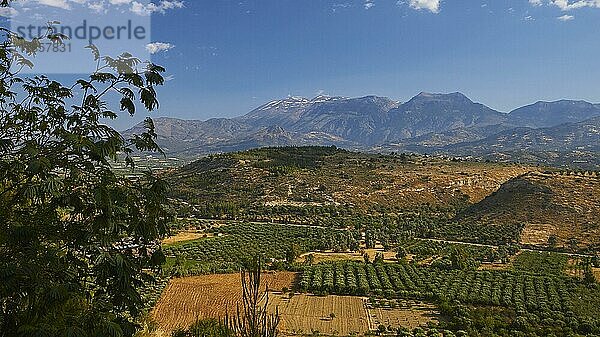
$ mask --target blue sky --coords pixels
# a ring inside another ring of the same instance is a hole
[[[152,13],[153,61],[167,67],[169,80],[159,92],[162,108],[153,116],[168,116],[192,119],[239,116],[268,101],[290,95],[312,97],[320,93],[345,96],[379,95],[405,101],[421,91],[436,92],[461,91],[474,100],[504,112],[535,101],[568,98],[600,102],[600,68],[597,64],[600,53],[600,0],[401,0],[219,0],[189,1]],[[123,128],[134,123],[137,119],[123,118],[116,126]],[[126,0],[105,0],[109,2],[133,2]],[[48,2],[69,0],[42,0]]]

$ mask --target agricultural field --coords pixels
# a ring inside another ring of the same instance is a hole
[[[364,256],[358,252],[336,252],[326,251],[324,252],[309,252],[301,254],[296,260],[297,263],[307,263],[307,261],[312,260],[312,263],[330,262],[343,261],[364,261]]]
[[[537,252],[525,251],[518,255],[513,263],[513,268],[519,271],[528,272],[545,275],[549,274],[552,275],[560,275],[565,274],[569,262],[569,258],[568,256],[550,252]]]
[[[371,331],[377,331],[381,325],[386,327],[388,331],[392,331],[396,328],[401,327],[411,330],[429,325],[438,323],[441,316],[436,306],[425,302],[410,300],[377,300],[367,302],[367,310],[370,317]]]
[[[211,156],[165,174],[177,191],[172,196],[177,206],[177,219],[173,225],[175,235],[162,242],[167,261],[163,268],[163,278],[171,278],[152,314],[165,330],[188,324],[197,317],[223,317],[226,308],[234,307],[241,295],[237,271],[250,259],[260,256],[268,270],[297,272],[295,281],[275,281],[279,288],[269,292],[271,312],[279,311],[281,318],[280,330],[286,334],[364,335],[367,331],[404,335],[437,334],[467,336],[490,330],[497,336],[582,335],[600,333],[600,288],[589,281],[598,266],[594,243],[596,226],[591,224],[595,218],[595,176],[567,174],[513,164],[477,163],[421,156],[362,154],[328,148],[265,149]],[[541,215],[540,209],[553,213],[562,221],[577,219],[566,226]],[[573,235],[565,237],[565,226],[574,229]],[[581,255],[566,255],[559,252],[576,252]],[[149,297],[161,289],[159,283]]]
[[[260,256],[269,260],[285,260],[287,251],[293,248],[297,249],[299,254],[309,251],[334,249],[340,251],[346,251],[359,246],[355,234],[347,230],[338,230],[301,226],[251,223],[232,223],[232,224],[211,229],[212,237],[163,245],[165,254],[169,259],[167,267],[179,276],[217,272],[237,271],[244,262],[253,257]]]
[[[463,259],[464,267],[476,268],[480,263],[503,263],[507,262],[514,251],[514,247],[500,246],[501,247],[472,244],[464,244],[431,239],[403,239],[395,242],[395,250],[400,251],[410,256],[412,261],[416,262],[422,265],[425,264],[429,265],[434,264],[440,266],[446,265],[451,267],[453,256],[459,255]],[[427,263],[422,263],[426,261],[430,261]]]
[[[437,302],[456,301],[460,303],[481,306],[506,307],[516,311],[519,317],[532,327],[540,323],[539,319],[550,319],[562,322],[586,322],[597,328],[598,308],[587,305],[583,311],[579,303],[585,298],[594,303],[600,299],[600,289],[583,287],[578,280],[566,276],[549,273],[543,275],[529,272],[503,271],[446,270],[438,268],[396,264],[368,264],[353,262],[325,263],[306,268],[300,279],[299,286],[302,290],[320,294],[339,294],[382,297],[386,298],[419,299]],[[535,314],[538,319],[532,320],[531,314]],[[579,313],[574,318],[573,312]]]
[[[193,230],[178,231],[175,235],[169,237],[162,240],[162,244],[166,246],[187,241],[193,241],[202,238],[207,238],[214,237],[214,233],[207,233],[199,231]]]
[[[290,334],[311,334],[316,331],[328,335],[337,335],[346,336],[352,334],[363,334],[368,331],[370,327],[365,298],[350,296],[320,296],[301,294],[290,296],[286,294],[271,294],[269,300],[269,313],[278,311],[281,316],[281,331]]]
[[[240,274],[219,274],[217,275],[206,275],[171,279],[162,294],[151,314],[161,330],[169,332],[177,328],[184,328],[194,323],[197,318],[212,318],[221,319],[225,317],[228,310],[233,313],[242,299]],[[273,273],[265,273],[262,277],[261,284],[273,290],[292,289],[297,275],[291,272],[275,272]]]
[[[330,295],[326,296],[318,296],[306,294],[296,294],[292,296],[288,294],[274,293],[269,296],[269,313],[278,311],[281,317],[281,329],[284,334],[301,335],[317,332],[321,334],[346,336],[351,335],[362,335],[370,331],[375,331],[383,324],[390,332],[401,327],[412,329],[419,327],[425,327],[430,323],[436,323],[439,315],[434,305],[416,301],[382,302],[370,303],[367,297]]]

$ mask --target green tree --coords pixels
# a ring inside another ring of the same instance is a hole
[[[450,253],[450,257],[451,267],[454,269],[460,269],[462,270],[472,268],[474,264],[474,262],[462,248],[458,247],[454,247]]]
[[[285,258],[287,263],[292,264],[295,260],[300,254],[301,249],[299,245],[295,243],[292,243],[288,248],[285,253]]]
[[[376,264],[380,264],[384,262],[384,256],[382,252],[377,252],[374,258],[373,263]]]
[[[548,246],[554,248],[557,244],[557,239],[556,235],[550,235],[548,238]]]
[[[398,247],[397,250],[396,255],[396,259],[400,261],[401,261],[405,260],[408,254],[407,253],[406,249],[403,247]]]
[[[592,268],[592,264],[590,259],[586,259],[583,264],[584,278],[584,283],[588,285],[594,284],[596,283],[596,279],[593,272]]]
[[[309,254],[305,256],[305,260],[304,263],[306,265],[312,265],[314,262],[314,256],[313,254]]]
[[[135,179],[129,179],[113,171],[113,163],[121,159],[133,170],[134,164],[130,156],[135,151],[158,151],[152,119],[145,120],[146,131],[127,140],[112,128],[104,124],[104,120],[117,118],[118,114],[107,100],[107,94],[119,101],[118,109],[133,115],[138,104],[151,111],[158,107],[155,87],[163,84],[162,67],[143,62],[126,53],[116,58],[102,57],[94,46],[89,47],[99,68],[88,77],[66,86],[45,76],[23,77],[13,69],[33,65],[26,58],[34,54],[44,38],[60,44],[62,37],[49,32],[40,40],[26,41],[1,28],[0,65],[0,336],[128,336],[135,332],[136,320],[143,305],[139,290],[145,281],[151,281],[151,268],[157,268],[164,259],[158,239],[166,234],[170,217],[166,207],[167,183],[148,172]]]
[[[217,320],[213,319],[203,319],[196,322],[186,330],[178,330],[171,333],[172,337],[234,337],[237,335],[227,325]]]

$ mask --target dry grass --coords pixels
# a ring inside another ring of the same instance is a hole
[[[505,164],[465,162],[456,162],[435,158],[412,157],[405,161],[395,158],[369,154],[334,152],[320,156],[314,153],[304,153],[307,162],[314,160],[315,166],[305,169],[298,169],[283,175],[274,175],[265,165],[270,162],[278,162],[280,157],[293,162],[295,153],[303,150],[280,150],[264,149],[203,159],[172,173],[172,181],[177,191],[187,198],[209,198],[215,203],[224,202],[260,205],[289,205],[298,206],[321,205],[354,205],[357,211],[370,209],[373,205],[398,207],[409,209],[427,204],[432,206],[445,208],[449,205],[468,201],[477,202],[494,192],[506,181],[527,172],[537,170],[537,167]],[[219,184],[198,184],[197,176],[212,176]]]
[[[215,236],[211,233],[207,233],[196,231],[181,231],[170,237],[166,238],[162,241],[162,244],[171,244],[188,241],[196,240],[202,238],[207,238]]]
[[[373,261],[378,253],[382,253],[384,257],[384,262],[397,262],[396,252],[390,251],[385,251],[382,245],[378,243],[371,249],[366,249],[363,240],[360,245],[361,249],[359,252],[345,252],[325,251],[309,252],[301,254],[296,260],[298,262],[304,262],[308,255],[313,255],[313,263],[344,261],[352,260],[350,261],[363,261],[365,252],[369,256],[369,260]]]
[[[426,325],[426,323],[431,322],[435,323],[439,321],[439,313],[434,305],[409,301],[403,302],[402,308],[368,308],[368,312],[371,318],[370,322],[372,330],[376,330],[379,325],[395,327],[406,327],[412,330],[417,327]]]
[[[368,306],[366,298],[353,296],[319,296],[303,294],[291,296],[284,294],[277,294],[271,293],[269,309],[271,313],[278,310],[281,317],[280,330],[286,334],[310,334],[317,331],[321,334],[346,336],[352,334],[362,335],[370,330],[374,332],[381,324],[395,328],[402,327],[413,329],[419,326],[423,326],[430,322],[436,322],[439,318],[439,314],[436,310],[435,306],[411,301],[403,301],[401,307],[391,308],[375,308]]]
[[[526,224],[521,235],[521,243],[529,245],[547,245],[549,239],[551,235],[557,231],[556,226],[549,224],[534,224]]]
[[[478,270],[507,270],[511,268],[511,264],[507,263],[481,263],[481,264],[478,268]]]
[[[184,328],[189,326],[198,318],[223,318],[228,311],[233,312],[241,300],[241,282],[239,274],[220,274],[218,275],[207,275],[172,279],[167,286],[152,313],[154,319],[163,331],[171,331],[177,328]],[[285,287],[291,288],[297,277],[296,273],[289,272],[263,273],[262,282],[270,288],[279,290]]]
[[[574,238],[579,248],[600,242],[600,178],[588,176],[573,176],[553,174],[530,173],[505,183],[498,191],[459,216],[459,220],[479,223],[494,224],[525,224],[521,242],[527,244],[546,246],[548,242],[548,238],[552,236],[556,237],[556,247],[569,247]]]
[[[330,252],[324,251],[326,252],[310,252],[302,254],[298,257],[296,261],[300,262],[304,262],[308,255],[313,255],[313,263],[329,262],[344,261],[350,260],[357,261],[363,261],[363,257],[360,253],[354,252]]]
[[[281,318],[280,329],[287,334],[309,334],[315,331],[329,335],[335,334],[343,336],[347,336],[351,333],[364,334],[369,328],[369,323],[364,298],[348,296],[318,296],[302,294],[290,297],[284,294],[270,294],[269,312],[274,312],[278,310]],[[332,312],[336,316],[332,319],[330,315]]]
[[[314,263],[328,262],[345,261],[351,260],[352,261],[364,261],[364,255],[359,252],[341,252],[325,251],[323,252],[311,252],[305,253],[301,255],[297,259],[298,262],[304,262],[307,255],[313,255]],[[396,256],[396,252],[387,252],[382,250],[376,249],[367,249],[363,251],[369,255],[369,260],[372,261],[374,260],[377,253],[383,253],[384,257],[384,262],[397,262]]]

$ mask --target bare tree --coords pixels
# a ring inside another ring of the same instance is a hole
[[[277,329],[280,322],[280,317],[277,309],[274,315],[268,313],[269,296],[268,291],[268,285],[265,285],[265,291],[261,293],[261,281],[262,267],[260,259],[255,259],[247,270],[241,270],[240,274],[242,283],[243,307],[237,306],[236,313],[232,318],[226,317],[226,320],[233,331],[240,337],[275,337],[279,334]]]

